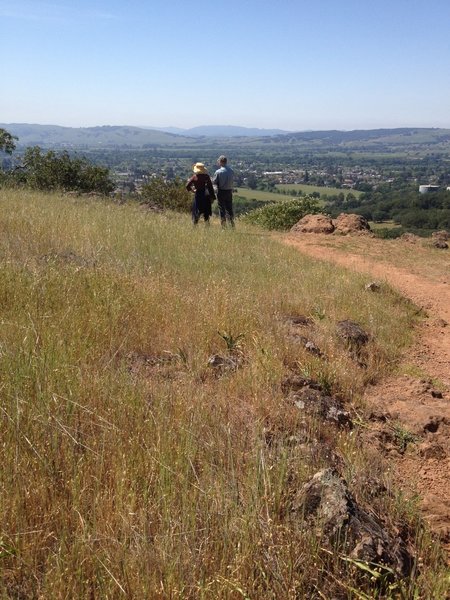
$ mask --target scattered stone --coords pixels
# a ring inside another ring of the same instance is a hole
[[[447,241],[450,240],[450,234],[448,231],[444,230],[438,230],[440,231],[433,232],[431,237],[433,238],[431,239],[438,239],[443,241]]]
[[[341,213],[333,222],[335,229],[335,233],[345,235],[364,232],[370,232],[370,227],[368,222],[365,218],[360,215],[354,214],[349,214]]]
[[[322,387],[318,382],[298,375],[291,375],[283,379],[281,383],[282,391],[286,394],[304,389],[304,388],[313,389],[321,391]]]
[[[428,460],[433,459],[441,460],[446,458],[446,452],[444,448],[439,444],[431,442],[425,442],[420,445],[419,449],[419,453],[421,457]]]
[[[390,414],[376,409],[371,411],[368,417],[369,422],[370,421],[378,421],[384,423],[391,419],[392,418]]]
[[[336,329],[338,337],[342,340],[349,350],[353,358],[359,359],[361,350],[368,342],[370,338],[369,334],[363,330],[358,323],[348,320],[344,320],[337,323]]]
[[[365,290],[373,292],[379,292],[381,289],[381,284],[375,281],[374,281],[365,285]]]
[[[326,395],[323,391],[304,387],[296,392],[289,394],[288,399],[293,402],[298,409],[308,415],[321,418],[323,420],[340,427],[345,427],[352,428],[353,424],[350,414],[344,409],[341,401],[334,396]]]
[[[433,398],[443,399],[443,395],[441,391],[435,390],[431,390],[431,394]]]
[[[284,320],[292,325],[297,326],[305,327],[313,325],[313,321],[311,318],[304,315],[285,315]]]
[[[404,233],[398,238],[396,238],[402,241],[412,244],[416,244],[420,239],[420,237],[414,234],[410,233]]]
[[[444,328],[448,326],[448,322],[441,318],[440,318],[435,321],[435,325],[438,327]]]
[[[242,361],[239,356],[225,356],[217,354],[211,355],[208,360],[208,366],[214,369],[217,373],[231,372],[237,370],[240,365],[241,365]]]
[[[447,242],[441,239],[436,239],[432,241],[432,246],[438,249],[448,249],[449,247],[449,246]]]
[[[430,417],[429,421],[423,426],[423,431],[426,433],[433,433],[433,434],[437,432],[441,423],[443,422],[443,418],[442,417],[432,416],[434,417]]]
[[[292,332],[288,337],[293,341],[300,344],[309,352],[319,357],[324,356],[320,349],[315,343],[304,336],[294,332]]]
[[[334,232],[335,228],[330,217],[322,214],[313,215],[309,214],[300,219],[291,229],[292,232],[297,233],[301,233],[330,234]]]
[[[342,544],[346,555],[356,559],[387,566],[402,576],[407,576],[413,568],[413,559],[406,546],[405,542],[393,532],[388,531],[386,527],[379,518],[369,513],[358,505],[350,492],[344,479],[339,475],[335,469],[329,468],[318,472],[299,490],[292,503],[292,510],[294,514],[298,514],[308,522],[315,522],[318,527],[318,535],[324,534],[331,546],[335,551],[337,542]]]
[[[316,346],[314,342],[310,341],[307,341],[304,346],[307,351],[312,354],[319,357],[322,357],[323,355],[322,351]]]

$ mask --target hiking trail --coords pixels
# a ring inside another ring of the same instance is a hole
[[[450,554],[450,295],[450,271],[444,266],[441,270],[420,268],[386,259],[386,241],[367,237],[358,239],[349,245],[346,237],[329,236],[321,234],[288,235],[282,240],[308,256],[319,260],[328,261],[356,272],[366,274],[378,281],[385,281],[423,310],[426,317],[418,326],[415,343],[406,352],[402,358],[402,364],[407,365],[411,376],[395,374],[366,389],[365,399],[368,409],[373,411],[376,416],[369,424],[369,436],[376,437],[386,420],[401,423],[405,433],[409,431],[416,441],[402,454],[385,448],[396,482],[408,494],[419,493],[421,508],[425,517]],[[406,246],[405,253],[423,252],[422,248],[413,248]]]

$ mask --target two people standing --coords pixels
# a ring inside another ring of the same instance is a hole
[[[217,197],[222,228],[225,227],[227,222],[234,228],[234,215],[232,201],[233,180],[234,176],[233,170],[227,164],[227,158],[223,155],[218,158],[219,169],[216,170],[212,181],[203,163],[196,163],[193,167],[194,174],[188,181],[186,185],[186,190],[195,192],[192,208],[192,219],[195,226],[198,222],[202,213],[204,217],[205,223],[209,224],[209,219],[212,213],[211,203],[216,199],[213,184],[217,189]]]

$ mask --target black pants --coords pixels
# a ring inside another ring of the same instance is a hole
[[[212,213],[211,202],[210,196],[205,194],[205,190],[197,190],[194,199],[192,207],[192,219],[195,226],[198,222],[201,214],[203,214],[205,222],[209,224],[209,219]]]
[[[234,226],[234,215],[232,203],[232,190],[220,190],[219,188],[217,196],[219,212],[220,214],[221,224],[224,226],[227,220],[230,222],[231,226]]]

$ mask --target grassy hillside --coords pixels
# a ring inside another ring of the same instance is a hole
[[[285,152],[337,150],[345,152],[367,152],[371,154],[386,152],[391,158],[393,152],[428,151],[448,153],[450,146],[450,130],[435,128],[406,128],[342,131],[332,130],[289,133],[270,135],[264,130],[247,130],[245,137],[233,137],[234,133],[244,133],[244,129],[237,128],[233,133],[233,128],[217,129],[215,135],[203,128],[195,128],[181,135],[170,133],[164,131],[131,126],[104,126],[77,128],[21,123],[0,124],[0,127],[19,137],[20,146],[37,145],[48,147],[70,146],[88,148],[137,148],[157,146],[176,149],[185,148],[194,149],[199,148],[203,149],[221,147],[236,153],[258,150],[265,152]]]
[[[410,532],[410,543],[422,565],[405,582],[394,580],[392,590],[403,590],[405,598],[445,598],[446,584],[436,548],[419,525],[413,509],[392,490],[380,456],[358,445],[356,433],[335,430],[304,414],[286,400],[281,383],[291,373],[315,379],[326,389],[358,407],[362,388],[394,366],[400,350],[409,342],[414,310],[389,291],[367,295],[364,278],[305,258],[257,230],[238,226],[237,231],[222,231],[217,227],[193,229],[186,216],[153,214],[135,206],[0,189],[1,440],[0,589],[2,598],[351,598],[381,598],[378,585],[359,566],[324,548],[324,538],[289,509],[292,495],[335,454],[353,493],[389,522]],[[341,349],[334,332],[337,320],[354,318],[373,335],[363,369]],[[283,315],[307,315],[314,320],[313,338],[327,358],[308,353],[289,332]],[[207,363],[212,353],[229,357],[225,341],[235,352],[240,368],[218,372]],[[373,500],[368,482],[377,476],[390,491]]]
[[[80,128],[75,128],[52,125],[18,124],[8,124],[3,127],[19,138],[19,145],[25,146],[39,145],[45,147],[61,147],[106,148],[126,146],[134,148],[139,148],[147,146],[167,146],[192,145],[196,141],[190,138],[166,132],[130,126],[103,126]]]

